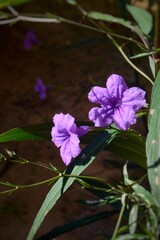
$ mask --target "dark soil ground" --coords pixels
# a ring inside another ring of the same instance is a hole
[[[126,63],[112,44],[106,37],[97,33],[66,24],[39,24],[22,22],[9,26],[0,26],[0,51],[1,55],[0,62],[1,92],[0,96],[1,102],[0,118],[1,132],[20,126],[24,126],[30,124],[37,124],[47,122],[51,122],[55,113],[69,113],[74,116],[77,120],[88,120],[88,112],[93,105],[87,100],[87,95],[94,81],[98,85],[105,86],[105,81],[110,74],[115,73],[122,75],[132,84],[132,79],[134,79],[134,72]],[[25,240],[34,219],[45,197],[51,186],[46,185],[38,187],[17,191],[9,195],[0,195],[0,240]],[[81,217],[100,212],[109,209],[106,207],[95,207],[89,208],[74,202],[80,199],[94,199],[87,191],[82,190],[78,185],[74,184],[64,195],[47,216],[39,230],[37,236],[41,236],[52,229]],[[59,153],[51,141],[48,142],[17,142],[2,144],[0,147],[1,153],[5,154],[4,149],[14,150],[17,154],[31,161],[37,161],[47,164],[51,163],[62,171],[65,167],[61,160]],[[27,165],[13,164],[4,169],[4,164],[1,164],[1,181],[7,181],[21,185],[35,183],[52,177],[52,173],[42,168],[31,165]],[[104,240],[106,235],[110,234],[113,228],[113,222],[109,219],[105,219],[100,221],[96,222],[57,237],[56,240],[88,240],[89,238],[99,240]],[[114,157],[111,153],[106,151],[100,155],[94,162],[85,172],[85,174],[102,177],[111,177],[117,180],[121,178],[121,172],[118,167],[110,165],[107,160],[121,161],[121,159]],[[69,18],[78,18],[79,14],[75,13],[73,7],[64,8],[61,4],[53,3],[53,1],[43,1],[39,4],[35,2],[19,7],[19,11],[28,12],[45,12],[49,11],[63,15],[68,15]],[[23,47],[24,36],[29,29],[34,30],[41,43],[30,51],[26,51]],[[47,93],[47,99],[42,101],[34,91],[34,87],[37,78],[41,78],[45,84],[52,85],[52,87]],[[108,12],[112,12],[114,6],[110,0],[108,5],[103,1],[92,1],[92,4],[86,3],[86,9],[101,10]],[[137,129],[141,128],[143,133],[144,129],[141,125],[137,125]]]

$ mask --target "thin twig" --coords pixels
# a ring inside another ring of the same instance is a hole
[[[93,27],[85,24],[79,23],[78,22],[54,15],[52,14],[51,16],[53,17],[36,17],[25,15],[15,15],[14,13],[14,17],[9,19],[1,20],[0,21],[0,25],[12,24],[17,22],[20,21],[32,22],[43,23],[59,23],[63,22],[68,23],[73,25],[78,26],[94,31],[105,34],[108,34],[114,37],[128,41],[134,43],[140,47],[141,48],[145,49],[145,46],[141,43],[138,41],[131,38],[126,37],[115,33],[107,32],[104,30]],[[12,10],[13,12],[13,7]],[[10,10],[11,12],[11,9]]]

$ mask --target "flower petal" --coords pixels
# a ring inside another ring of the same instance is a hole
[[[76,132],[79,138],[80,137],[84,135],[88,132],[89,128],[88,126],[81,126],[77,128],[77,132]]]
[[[126,90],[123,95],[122,102],[123,105],[131,107],[136,111],[137,111],[142,108],[145,104],[146,103],[145,96],[145,91],[144,91],[141,89],[137,87],[133,87],[131,88]]]
[[[110,95],[110,97],[115,97],[119,99],[121,99],[123,96],[123,94],[128,88],[125,82],[123,77],[119,75],[115,74],[112,74],[108,79],[106,83],[106,86]]]
[[[52,141],[56,146],[57,147],[61,147],[64,142],[64,140],[65,142],[68,137],[69,139],[69,134],[68,134],[65,132],[58,131],[57,127],[53,127],[51,131]]]
[[[96,108],[92,108],[89,113],[89,119],[94,122],[96,127],[105,127],[111,124],[113,120],[113,113],[114,113],[113,109],[109,108],[110,109],[105,108],[101,108],[95,107]]]
[[[89,101],[95,103],[99,104],[104,105],[108,102],[108,96],[109,98],[108,91],[106,88],[99,87],[95,86],[97,87],[92,87],[90,93],[89,91],[88,97]]]
[[[73,122],[75,122],[75,118],[74,118],[69,114],[65,114],[61,113],[59,114],[55,114],[54,119],[53,117],[53,121],[55,125],[59,131],[63,131],[68,132],[66,131],[75,132],[77,129],[76,124]]]
[[[123,106],[123,105],[115,110],[113,118],[114,120],[115,125],[119,128],[123,130],[125,130],[129,129],[130,126],[136,123],[136,116],[135,111],[131,108],[127,106]]]
[[[74,158],[78,156],[81,151],[81,150],[79,146],[79,141],[80,143],[79,139],[76,134],[72,134],[71,137],[66,140],[63,144],[60,150],[60,154],[64,163],[67,165],[71,162],[72,158]]]

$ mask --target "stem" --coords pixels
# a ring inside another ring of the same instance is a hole
[[[43,23],[58,23],[63,22],[78,26],[94,31],[105,34],[109,34],[114,37],[118,38],[134,43],[140,47],[146,50],[145,46],[141,43],[140,42],[135,40],[131,38],[126,37],[121,35],[119,35],[115,33],[107,32],[101,29],[101,30],[97,28],[84,24],[76,22],[71,20],[65,19],[65,18],[54,15],[53,16],[52,14],[53,18],[41,17],[36,17],[25,15],[15,15],[14,13],[14,18],[12,18],[4,20],[0,20],[0,25],[11,24],[20,21],[32,22]],[[13,12],[13,7],[12,9],[12,14]]]
[[[108,37],[109,38],[111,39],[113,43],[118,49],[126,61],[138,72],[149,81],[152,85],[154,84],[152,80],[142,71],[134,64],[133,63],[127,56],[123,50],[122,47],[120,47],[118,43],[113,39],[113,36],[116,34],[112,33],[109,33],[106,31],[100,26],[91,19],[89,17],[89,19],[100,31],[104,31]],[[145,45],[146,49],[149,49],[148,45],[145,40],[142,34],[139,34],[139,32],[135,30],[135,31],[140,38],[144,44],[143,49]],[[140,42],[136,43],[139,47],[139,43]],[[86,13],[85,16],[87,15]]]
[[[10,193],[19,189],[22,189],[34,187],[48,183],[50,183],[57,180],[58,178],[62,177],[60,173],[58,176],[54,177],[51,178],[40,182],[26,185],[14,185],[9,183],[1,182],[0,183],[2,185],[9,186],[7,187],[11,187],[13,188],[5,191],[0,192],[0,194],[9,193]]]
[[[56,180],[62,176],[57,175],[59,176],[53,177],[51,178],[40,182],[26,185],[17,185],[16,187],[17,191],[18,189],[22,189],[27,188],[34,187],[48,183],[52,182]]]
[[[31,164],[37,166],[42,167],[48,170],[52,171],[54,170],[50,167],[46,165],[39,162],[33,162],[20,157],[18,160],[14,159],[16,160],[8,159],[9,162],[23,164]]]
[[[147,75],[134,64],[128,57],[123,50],[121,46],[119,46],[117,42],[111,37],[110,37],[113,42],[113,43],[117,48],[120,52],[124,58],[128,63],[129,64],[138,72],[144,77],[153,85],[154,83]]]
[[[15,10],[12,6],[8,5],[10,6],[7,6],[8,10],[15,16],[18,16],[19,15],[17,11],[16,12],[16,8]]]
[[[98,178],[99,177],[86,176],[82,175],[82,176],[75,175],[63,174],[63,177],[69,177],[78,178],[82,179],[80,178],[85,179],[90,179],[99,181],[104,182],[106,182],[106,179]]]
[[[122,206],[118,219],[116,226],[114,230],[114,232],[112,236],[111,240],[115,240],[115,238],[117,234],[118,230],[120,226],[121,221],[122,219],[126,204],[125,205],[126,194],[122,195],[122,197],[124,197],[122,204]]]

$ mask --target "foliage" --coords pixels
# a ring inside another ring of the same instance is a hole
[[[63,172],[50,163],[45,165],[40,163],[33,162],[19,157],[16,153],[6,150],[7,156],[1,154],[0,159],[2,163],[6,161],[14,163],[26,164],[30,164],[44,168],[53,173],[53,177],[44,181],[27,185],[17,185],[7,182],[0,182],[3,189],[0,194],[15,192],[20,189],[34,187],[43,184],[53,184],[37,214],[27,238],[27,240],[32,240],[37,232],[47,214],[54,206],[68,188],[76,181],[80,186],[93,194],[93,200],[79,201],[89,207],[94,206],[109,205],[111,210],[77,220],[53,230],[49,233],[38,239],[51,239],[63,233],[100,219],[114,215],[118,215],[114,230],[110,240],[143,239],[141,240],[150,239],[155,240],[160,238],[160,205],[159,201],[160,193],[160,130],[159,126],[160,106],[160,100],[159,96],[160,86],[160,78],[159,55],[160,49],[156,42],[160,42],[159,35],[159,25],[157,25],[159,14],[159,7],[156,8],[157,14],[153,16],[151,12],[135,6],[126,3],[124,8],[125,14],[125,18],[95,11],[87,11],[74,0],[68,0],[63,4],[70,4],[72,8],[77,9],[85,20],[85,23],[64,18],[53,13],[46,13],[39,15],[18,13],[13,6],[19,4],[27,2],[29,0],[12,0],[8,1],[0,0],[0,7],[4,10],[1,14],[0,25],[9,24],[18,21],[48,22],[53,23],[59,23],[63,22],[79,26],[102,34],[109,38],[120,53],[131,67],[142,77],[151,84],[152,88],[151,101],[145,105],[142,111],[137,110],[137,117],[148,117],[148,127],[146,136],[143,136],[132,129],[119,129],[116,122],[105,126],[95,126],[90,122],[76,122],[77,126],[89,126],[89,130],[87,134],[80,137],[80,142],[86,145],[81,153],[76,157],[72,161]],[[114,179],[109,180],[90,176],[82,175],[82,173],[95,159],[102,150],[108,150],[126,160],[123,169],[123,178],[121,182],[118,182]],[[0,134],[0,142],[21,141],[51,141],[51,130],[54,123],[43,123],[45,124],[34,125],[14,128]],[[130,162],[135,163],[142,171],[142,176],[138,179],[131,180],[127,168]],[[150,67],[151,73],[150,75],[139,68],[134,61],[137,58],[148,58],[148,65],[146,68]],[[105,105],[108,100],[102,104],[100,97],[93,100],[94,96],[90,92],[90,97],[91,101],[103,105],[103,110],[106,110]],[[133,56],[129,57],[126,50],[127,46],[134,46],[136,50]],[[127,34],[122,34],[117,32],[115,25],[119,25],[123,29],[125,29]],[[104,97],[99,91],[100,88],[96,87],[97,95]],[[71,132],[71,125],[67,125],[67,134]],[[151,1],[151,5],[159,6],[157,1]],[[73,122],[72,126],[74,135],[77,130]],[[145,181],[149,182],[150,189],[146,186]],[[152,37],[153,26],[155,34]],[[132,37],[127,36],[132,33]],[[123,86],[125,89],[125,82]]]

